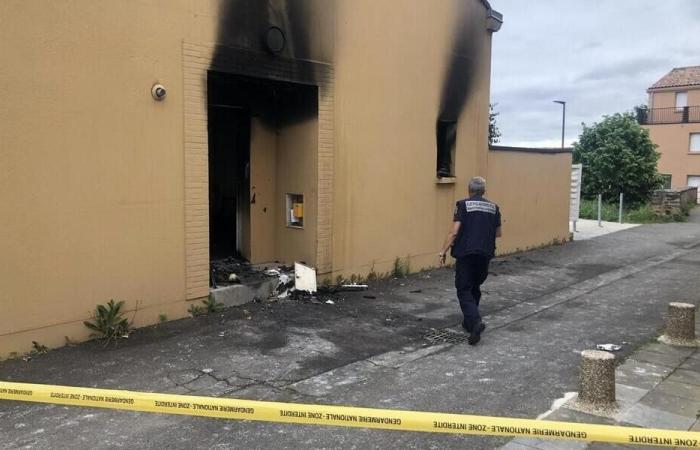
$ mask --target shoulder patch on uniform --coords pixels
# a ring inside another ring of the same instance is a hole
[[[493,214],[495,215],[497,210],[495,204],[489,202],[474,200],[466,200],[465,203],[465,207],[467,212],[483,212]]]

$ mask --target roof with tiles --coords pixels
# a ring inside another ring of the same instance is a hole
[[[682,67],[673,69],[650,87],[649,90],[678,87],[695,86],[700,86],[700,66],[691,66],[689,67]]]

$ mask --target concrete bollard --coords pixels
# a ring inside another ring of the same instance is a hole
[[[658,339],[662,342],[670,345],[681,346],[688,346],[693,347],[698,346],[698,340],[696,340],[695,327],[695,305],[686,303],[670,303],[666,320],[665,334]]]
[[[588,407],[597,410],[611,410],[616,408],[615,381],[615,357],[610,353],[604,351],[592,350],[584,350],[582,354],[579,379],[579,390],[577,402],[582,406]]]

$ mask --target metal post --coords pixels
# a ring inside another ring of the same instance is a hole
[[[565,133],[566,113],[566,102],[561,103],[563,107],[562,122],[562,131],[561,146],[562,150],[564,150],[565,142]]]
[[[602,201],[602,194],[598,194],[598,226],[601,227],[602,227],[601,219]]]
[[[622,224],[623,222],[623,203],[624,195],[621,191],[620,195],[619,206],[619,223]]]

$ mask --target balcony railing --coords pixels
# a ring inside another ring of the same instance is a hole
[[[638,122],[642,125],[671,124],[690,123],[700,122],[700,106],[659,108],[649,109],[637,108],[636,113]]]

